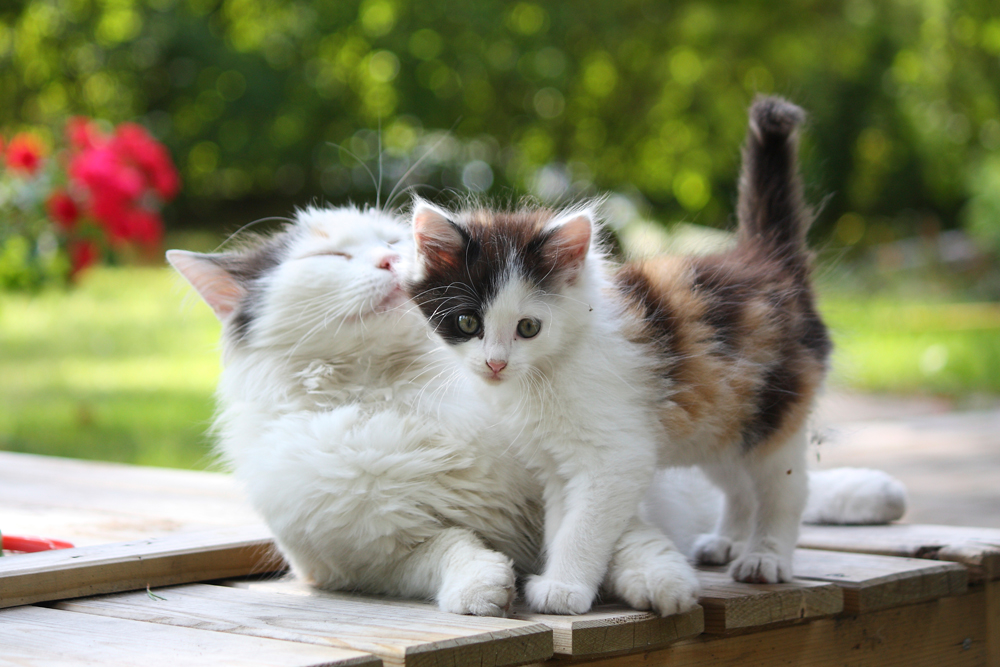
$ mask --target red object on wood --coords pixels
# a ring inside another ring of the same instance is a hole
[[[6,550],[24,552],[35,552],[59,549],[65,549],[75,547],[71,543],[59,540],[36,537],[2,535],[2,548]]]

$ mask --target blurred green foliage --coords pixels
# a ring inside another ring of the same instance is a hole
[[[804,155],[811,200],[827,200],[817,227],[844,245],[886,242],[897,235],[965,225],[1000,248],[1000,21],[993,0],[789,0],[778,5],[762,0],[599,0],[514,2],[439,0],[27,0],[0,8],[0,126],[59,126],[66,114],[83,113],[115,122],[138,118],[171,148],[187,182],[186,192],[172,210],[175,224],[202,226],[233,216],[246,221],[314,198],[373,201],[375,184],[359,161],[377,173],[380,147],[386,183],[394,182],[436,141],[442,142],[410,180],[431,186],[430,194],[450,188],[538,194],[551,199],[614,189],[632,195],[656,217],[725,225],[730,214],[747,104],[757,92],[785,94],[811,111]]]

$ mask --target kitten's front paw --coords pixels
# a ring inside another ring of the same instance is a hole
[[[699,583],[694,571],[685,558],[679,552],[669,552],[650,559],[640,566],[611,573],[612,587],[615,594],[632,607],[642,610],[653,609],[663,617],[688,611],[698,603]]]
[[[530,608],[536,612],[554,614],[581,614],[587,612],[591,607],[596,592],[584,585],[557,581],[537,574],[528,580],[525,587],[525,595]]]
[[[734,580],[747,583],[771,583],[788,582],[792,580],[792,565],[790,559],[783,558],[776,554],[763,552],[754,552],[745,554],[733,562],[729,571]]]
[[[438,594],[438,605],[441,610],[453,613],[482,616],[504,616],[510,609],[514,601],[516,590],[516,577],[510,560],[501,554],[494,552],[484,552],[466,564],[458,571],[450,573],[444,581]]]
[[[735,557],[733,542],[727,537],[713,533],[701,535],[694,544],[693,553],[696,563],[704,565],[723,565],[730,562]]]

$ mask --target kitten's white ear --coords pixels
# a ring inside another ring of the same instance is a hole
[[[233,312],[246,292],[238,280],[215,261],[211,255],[179,250],[169,250],[166,254],[167,261],[188,281],[211,308],[220,321],[225,321]]]
[[[545,245],[545,253],[553,263],[567,273],[568,281],[573,282],[583,264],[590,247],[593,231],[594,221],[590,211],[576,211],[559,218],[547,225],[550,235]]]
[[[450,220],[446,211],[418,198],[414,201],[413,218],[413,233],[418,252],[423,261],[434,263],[443,263],[451,265],[456,263],[464,245],[464,240],[461,230]]]

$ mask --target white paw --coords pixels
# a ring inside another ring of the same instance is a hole
[[[503,616],[512,606],[516,591],[516,580],[511,561],[501,554],[494,552],[483,552],[473,560],[466,563],[458,570],[447,574],[438,594],[438,605],[441,610],[453,613],[482,616]]]
[[[733,562],[729,571],[734,580],[749,583],[775,583],[792,581],[792,567],[791,560],[772,553],[760,552],[752,552],[744,555]]]
[[[707,565],[723,565],[730,562],[735,557],[733,542],[727,537],[711,533],[701,535],[696,541],[693,548],[694,559],[698,564]]]
[[[534,612],[556,614],[581,614],[587,612],[590,608],[597,592],[586,586],[581,584],[560,582],[537,574],[528,580],[525,587],[525,595],[529,606]]]
[[[642,610],[653,609],[663,617],[688,611],[696,605],[698,600],[699,584],[693,569],[679,552],[671,552],[648,559],[642,566],[624,569],[610,574],[612,589],[615,594],[632,607]]]

